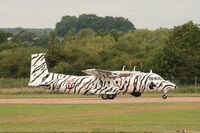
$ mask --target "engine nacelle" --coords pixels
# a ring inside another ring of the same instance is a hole
[[[140,92],[133,92],[129,94],[131,94],[131,95],[136,97],[140,97],[142,93]]]

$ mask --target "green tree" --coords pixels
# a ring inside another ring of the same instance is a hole
[[[0,52],[0,77],[10,77],[14,78],[19,77],[29,77],[30,71],[31,54],[36,53],[43,52],[47,51],[45,49],[37,48],[17,48],[15,49],[11,49]]]
[[[176,26],[171,33],[167,42],[166,45],[161,52],[156,55],[155,59],[152,60],[153,64],[151,65],[155,66],[156,71],[158,71],[164,75],[165,76],[173,75],[176,76],[180,76],[185,77],[193,75],[199,76],[200,74],[200,57],[199,53],[200,49],[200,29],[198,25],[193,23],[194,22],[190,21],[180,26]]]
[[[77,26],[76,28],[77,24],[77,20],[76,16],[63,16],[61,22],[58,22],[56,25],[56,29],[55,29],[57,33],[58,36],[62,36],[62,37],[68,32],[70,32],[74,34],[77,33]]]
[[[95,31],[102,29],[111,30],[115,29],[115,30],[119,31],[124,32],[131,30],[135,30],[135,28],[134,26],[129,20],[122,17],[113,17],[109,16],[103,17],[99,17],[94,14],[83,14],[78,17],[78,18],[74,16],[66,16],[62,17],[61,21],[56,24],[56,29],[55,29],[59,37],[64,37],[66,33],[71,32],[72,34],[76,34],[77,33],[82,29],[89,28]]]
[[[92,29],[87,28],[85,29],[80,30],[78,34],[77,35],[77,39],[85,38],[92,37],[96,34],[95,33]]]
[[[68,74],[73,74],[72,71],[73,73],[73,68],[72,64],[69,64],[65,62],[59,62],[58,65],[55,66],[52,71],[57,73]]]
[[[101,36],[101,37],[109,35],[113,37],[115,40],[115,41],[119,41],[118,40],[120,36],[120,32],[118,32],[118,31],[114,29],[110,30],[105,29],[101,29],[96,31],[96,36]]]
[[[64,58],[64,54],[63,47],[64,46],[60,45],[59,41],[58,41],[56,36],[56,32],[52,32],[50,36],[49,42],[48,44],[47,59],[48,59],[50,68],[52,68],[60,61]]]
[[[2,31],[0,31],[0,44],[6,42],[8,38],[8,37],[12,37],[13,35],[10,33]]]
[[[14,42],[10,41],[9,42],[5,42],[1,44],[0,45],[0,52],[4,50],[13,49],[20,47],[18,46],[20,45]]]
[[[20,40],[21,41],[27,41],[32,42],[34,39],[35,38],[38,36],[34,33],[26,31],[24,31],[24,32],[17,36],[16,38]]]

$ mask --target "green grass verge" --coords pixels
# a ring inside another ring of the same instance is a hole
[[[1,94],[0,92],[0,99],[6,99],[17,98],[15,99],[20,98],[91,98],[89,97],[94,98],[99,96],[97,95],[87,95],[89,96],[74,94],[62,94],[64,93],[57,94],[51,93],[53,94],[47,93],[40,93],[42,94],[38,93],[34,94],[35,93],[23,93],[25,94],[21,93],[17,94],[16,93],[4,94],[5,93]],[[167,94],[169,98],[172,97],[200,97],[200,93],[169,93]],[[162,95],[162,93],[144,93],[140,96],[143,97],[161,97]],[[131,94],[127,94],[123,95],[120,94],[116,96],[120,98],[125,97],[134,98],[136,97],[129,95]]]
[[[99,97],[95,95],[91,96],[87,96],[74,94],[65,94],[51,91],[46,88],[37,88],[28,87],[24,88],[0,88],[0,98],[65,98],[80,97],[84,97],[82,98],[89,97]],[[168,93],[169,98],[170,97],[195,97],[200,96],[200,93],[189,92],[185,93],[172,91]],[[143,92],[142,97],[161,97],[162,93],[144,93]],[[119,93],[118,97],[134,97],[129,94],[122,95],[120,94]]]
[[[131,104],[113,104],[105,105],[107,104],[89,105],[54,105],[26,104],[22,104],[0,105],[0,132],[62,132],[76,132],[80,131],[91,132],[118,132],[122,131],[133,132],[174,132],[185,129],[191,132],[197,131],[196,132],[200,131],[200,103],[135,103]]]
[[[27,87],[29,80],[29,78],[0,78],[0,88],[18,88]]]

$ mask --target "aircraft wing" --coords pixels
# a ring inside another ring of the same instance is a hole
[[[89,75],[91,75],[97,77],[104,78],[108,78],[119,77],[119,75],[110,71],[103,70],[97,69],[88,69],[81,71]]]

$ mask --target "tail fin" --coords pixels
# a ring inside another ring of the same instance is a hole
[[[32,54],[31,59],[31,66],[30,77],[30,81],[28,85],[31,86],[40,86],[40,84],[43,80],[49,73],[47,64],[45,56],[47,54],[43,53],[40,53],[36,54]]]

